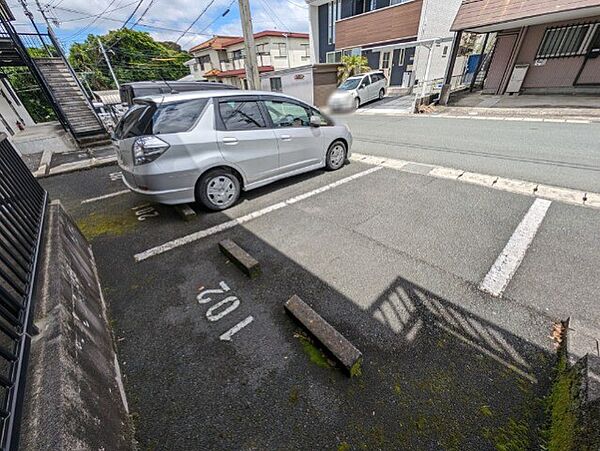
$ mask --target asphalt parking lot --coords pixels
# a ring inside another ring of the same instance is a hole
[[[574,314],[592,323],[600,321],[596,294],[600,285],[600,255],[594,250],[600,211],[553,202],[523,261],[500,299],[477,289],[533,203],[533,198],[421,175],[373,167],[355,162],[334,173],[318,171],[248,193],[241,202],[225,213],[200,213],[192,222],[184,222],[171,207],[153,205],[123,190],[116,166],[54,177],[42,181],[53,199],[60,199],[93,245],[106,298],[109,303],[131,412],[135,416],[140,449],[367,449],[484,450],[502,446],[535,447],[544,407],[542,399],[552,377],[553,343],[549,337],[553,322]],[[364,352],[363,374],[350,380],[302,331],[284,312],[283,303],[296,293]],[[262,276],[250,281],[219,252],[217,242],[230,237],[262,263]],[[217,228],[241,217],[240,225]]]

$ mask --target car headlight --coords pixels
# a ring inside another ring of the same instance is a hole
[[[155,136],[144,136],[136,139],[133,145],[133,158],[135,166],[149,163],[157,159],[161,155],[170,147],[169,144],[160,139]]]

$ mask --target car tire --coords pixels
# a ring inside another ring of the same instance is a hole
[[[357,97],[356,96],[355,101],[354,105],[356,111],[357,110],[359,109],[361,105],[361,101],[359,97]]]
[[[337,140],[332,143],[327,152],[326,157],[326,169],[330,171],[334,171],[338,170],[343,167],[344,163],[346,162],[347,152],[347,148],[345,143],[341,140]]]
[[[381,102],[385,96],[385,90],[382,88],[379,93],[379,99]]]
[[[204,174],[199,180],[196,186],[196,200],[205,208],[212,211],[221,211],[230,207],[236,203],[240,196],[241,190],[241,183],[237,176],[231,171],[224,168],[211,170]]]

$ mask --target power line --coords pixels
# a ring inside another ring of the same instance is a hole
[[[82,20],[88,19],[93,17],[97,17],[101,15],[102,14],[91,14],[93,15],[88,15],[86,16],[73,19],[62,20],[58,21],[61,23],[65,23]],[[110,13],[116,11],[126,8],[131,5],[138,2],[136,0],[132,2],[131,2],[119,7],[106,12],[106,13]],[[76,12],[73,10],[71,10],[67,8],[61,8],[57,6],[52,6],[48,5],[48,7],[54,9],[58,9],[70,12]],[[79,14],[79,12],[76,13]]]
[[[135,26],[139,24],[144,17],[148,12],[152,6],[154,2],[154,0],[150,0],[150,1],[145,9],[136,21],[132,26],[131,29],[135,28]]]
[[[201,12],[188,27],[177,39],[175,42],[178,43],[187,33],[198,21],[201,17],[205,14],[212,4],[214,4],[215,0],[210,0],[208,4],[206,6]]]
[[[261,0],[261,1],[266,8],[272,13],[274,19],[275,18],[279,23],[279,25],[282,25],[282,29],[285,31],[291,31],[279,17],[266,0]]]
[[[74,34],[69,36],[64,39],[71,39],[81,34],[87,30],[99,20],[112,6],[116,1],[117,0],[111,0],[111,1],[107,7],[100,14],[94,18],[94,20],[80,30]]]
[[[121,25],[121,29],[125,28],[128,22],[133,18],[135,14],[141,6],[144,0],[140,0],[132,12],[126,20],[124,21],[122,27]]]
[[[218,21],[229,14],[231,11],[231,9],[236,1],[237,0],[231,0],[231,1],[223,13],[212,21],[205,27],[201,30],[200,31],[201,33],[205,31],[211,27]],[[181,46],[183,47],[187,46],[194,38],[194,36],[187,41]]]

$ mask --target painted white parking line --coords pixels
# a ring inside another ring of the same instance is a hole
[[[354,153],[351,159],[362,163],[399,170],[405,172],[419,173],[423,175],[468,183],[517,194],[524,195],[591,208],[600,208],[600,193],[595,193],[554,186],[540,184],[532,182],[514,179],[509,179],[492,175],[473,173],[464,170],[426,164],[377,156]],[[424,172],[411,171],[408,167],[418,166],[422,168]],[[431,168],[426,174],[427,168]]]
[[[539,229],[552,202],[544,199],[537,199],[533,204],[511,237],[506,246],[478,288],[483,291],[497,297],[501,297],[523,260],[527,251]]]
[[[88,199],[81,201],[81,204],[86,204],[95,202],[111,198],[130,193],[130,191],[128,190],[122,190],[124,191],[120,191],[101,196],[93,198]]]
[[[210,228],[196,232],[180,238],[172,240],[159,246],[152,248],[134,256],[135,260],[139,262],[164,253],[207,237],[235,227],[253,220],[272,212],[294,204],[300,201],[324,192],[336,187],[365,176],[382,169],[382,167],[377,166],[372,168],[342,179],[319,188],[259,210],[244,216],[226,222]]]

